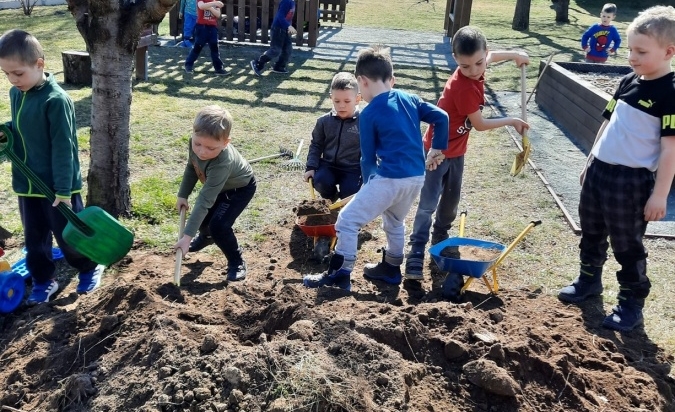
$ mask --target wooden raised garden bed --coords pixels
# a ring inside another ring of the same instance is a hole
[[[540,82],[536,95],[535,100],[543,110],[559,124],[586,152],[590,151],[596,135],[603,121],[602,113],[612,96],[574,73],[615,73],[619,75],[628,74],[632,69],[628,66],[620,66],[567,62],[551,63]],[[545,64],[543,60],[540,64],[540,73]]]

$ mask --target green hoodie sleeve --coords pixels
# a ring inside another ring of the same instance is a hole
[[[49,124],[49,135],[51,140],[52,152],[52,175],[54,179],[54,190],[57,197],[66,199],[70,199],[72,194],[73,175],[75,166],[79,161],[73,157],[77,155],[75,148],[77,139],[74,122],[74,108],[71,101],[60,96],[50,97],[47,103],[45,112],[47,116]]]

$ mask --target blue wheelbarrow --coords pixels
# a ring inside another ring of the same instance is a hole
[[[10,267],[6,261],[0,261],[0,313],[4,314],[13,312],[19,306],[25,295],[26,281],[30,279],[31,275],[26,266],[25,257]],[[63,258],[63,254],[59,248],[54,247],[52,250],[52,256],[54,261],[58,260]]]
[[[475,279],[482,279],[492,294],[498,294],[499,284],[496,268],[525,236],[533,228],[539,225],[542,221],[531,221],[510,245],[506,246],[499,243],[483,240],[463,237],[466,212],[461,212],[459,237],[449,238],[433,246],[428,251],[441,271],[457,273],[468,277],[461,288],[459,293],[463,295]],[[463,247],[483,249],[494,253],[494,258],[483,260],[461,258],[461,253],[454,256],[447,256],[443,253],[446,248],[456,248],[461,252]],[[492,282],[488,278],[487,273],[492,273]]]

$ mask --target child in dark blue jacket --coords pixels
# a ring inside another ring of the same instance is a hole
[[[270,38],[271,36],[270,48],[256,60],[251,60],[250,65],[256,75],[260,77],[266,63],[276,58],[278,58],[272,69],[273,73],[288,74],[287,65],[292,53],[292,36],[296,34],[295,28],[291,25],[295,11],[296,6],[294,0],[281,0],[270,30]]]

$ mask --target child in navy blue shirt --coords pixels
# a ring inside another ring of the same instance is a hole
[[[292,36],[296,34],[295,28],[291,25],[295,11],[296,6],[294,0],[281,0],[273,21],[270,31],[270,48],[256,60],[251,60],[250,65],[252,69],[257,76],[261,76],[263,70],[266,63],[276,58],[278,58],[272,69],[273,73],[288,74],[287,65],[292,53]]]
[[[425,162],[431,170],[437,166],[441,150],[447,149],[448,135],[448,116],[443,110],[413,95],[393,89],[394,80],[392,63],[388,48],[373,47],[362,50],[358,55],[355,72],[362,97],[369,104],[361,113],[359,122],[361,150],[361,167],[364,184],[349,204],[340,211],[335,227],[338,237],[334,255],[330,259],[328,271],[321,274],[304,276],[303,282],[306,287],[336,286],[347,290],[351,288],[350,276],[356,259],[359,230],[381,214],[387,242],[381,263],[365,265],[364,276],[370,280],[378,280],[397,285],[402,282],[401,268],[405,238],[404,220],[424,184]],[[426,161],[420,130],[420,120],[434,125],[434,137]]]

